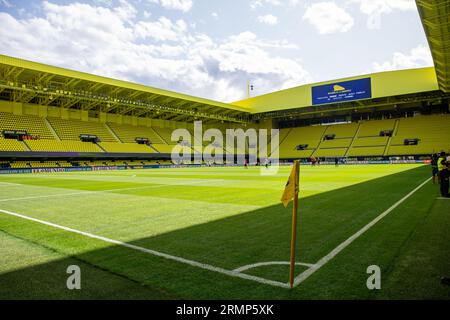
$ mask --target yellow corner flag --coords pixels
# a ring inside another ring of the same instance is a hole
[[[299,175],[298,173],[299,169],[299,165],[297,160],[293,165],[292,170],[287,183],[281,199],[281,201],[286,208],[292,199],[293,200],[295,196],[298,191],[298,179]]]
[[[290,201],[294,200],[292,215],[291,237],[290,270],[290,287],[293,288],[295,279],[295,256],[296,252],[297,232],[298,201],[299,185],[299,179],[300,163],[297,159],[294,164],[283,194],[281,201],[286,208]]]

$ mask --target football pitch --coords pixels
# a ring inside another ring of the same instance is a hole
[[[8,175],[0,175],[0,299],[309,299],[449,299],[450,287],[440,284],[440,277],[450,277],[450,200],[439,199],[439,187],[430,181],[431,169],[428,165],[378,165],[301,167],[296,281],[294,289],[288,288],[292,203],[286,210],[279,201],[291,168],[282,166],[275,176],[262,176],[259,168],[226,167],[186,168]],[[82,290],[67,290],[67,268],[72,264],[81,268]],[[366,284],[368,277],[367,268],[373,264],[381,268],[381,290],[369,290]]]

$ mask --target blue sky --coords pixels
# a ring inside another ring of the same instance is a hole
[[[0,53],[59,66],[135,82],[226,102],[236,101],[246,97],[246,84],[248,80],[255,86],[252,96],[309,83],[374,72],[433,66],[431,56],[414,0],[178,0],[50,0],[44,1],[0,0]]]

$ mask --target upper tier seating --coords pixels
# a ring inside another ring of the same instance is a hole
[[[325,134],[328,135],[334,134],[336,139],[347,138],[353,138],[355,135],[359,125],[358,123],[350,123],[348,124],[332,125],[328,125],[326,126],[327,130],[326,130]]]
[[[348,123],[350,124],[329,125],[325,126],[326,128],[324,135],[333,135],[336,137],[331,140],[324,140],[320,143],[319,148],[313,154],[313,156],[318,157],[342,157],[346,155],[347,151],[350,146],[355,135],[358,129],[359,123]]]
[[[172,141],[171,139],[173,130],[171,129],[165,128],[153,127],[154,130],[160,138],[161,137],[164,141],[164,143],[172,145],[176,145],[177,143],[177,141]]]
[[[361,147],[380,146],[384,146],[388,143],[389,137],[357,137],[354,142],[353,147]]]
[[[308,127],[304,127],[288,129],[280,129],[280,158],[289,158],[302,157],[306,154],[312,153],[315,148],[317,148],[326,129],[326,127],[322,126],[312,126]],[[304,152],[296,150],[297,145],[308,145],[307,150],[312,150],[310,151]],[[282,137],[286,137],[283,140]]]
[[[16,115],[9,113],[0,112],[0,131],[7,130],[17,130],[26,131],[29,135],[37,136],[42,139],[56,139],[52,133],[45,122],[45,119],[37,116],[25,115]]]
[[[409,118],[403,118],[399,120],[399,127],[392,140],[390,147],[388,151],[388,155],[428,154],[443,151],[441,150],[448,152],[450,145],[450,115],[433,115],[429,116],[420,116]],[[404,139],[416,139],[420,139],[420,140],[418,145],[406,146],[404,144]]]
[[[165,141],[150,127],[145,127],[128,125],[112,123],[106,124],[111,128],[113,132],[117,135],[122,142],[127,143],[135,143],[135,138],[148,138],[151,143],[160,144],[165,144]]]
[[[102,142],[118,142],[110,133],[105,125],[101,123],[84,121],[76,120],[68,120],[56,118],[48,118],[48,120],[52,126],[55,130],[61,140],[68,140],[79,141],[79,136],[83,134],[96,135]]]
[[[381,131],[392,130],[394,130],[395,123],[395,119],[389,119],[387,120],[382,120],[362,121],[361,123],[358,135],[358,137],[375,137],[379,136]]]

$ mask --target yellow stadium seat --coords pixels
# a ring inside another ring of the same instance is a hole
[[[71,140],[75,141],[79,140],[79,136],[83,134],[95,135],[103,142],[117,142],[117,139],[110,133],[105,124],[91,121],[69,120],[62,119],[56,118],[48,118],[49,123],[50,123],[61,140]]]
[[[442,151],[448,151],[450,147],[450,115],[433,115],[429,116],[420,116],[409,118],[403,118],[399,120],[399,125],[397,131],[392,139],[388,152],[389,156],[390,155],[429,154]],[[416,139],[420,139],[419,145],[404,146],[404,139]]]
[[[26,151],[24,148],[23,144],[19,141],[14,139],[5,139],[2,137],[0,137],[0,151],[14,151],[19,152]]]
[[[46,124],[45,119],[37,116],[25,115],[15,115],[11,113],[0,112],[0,131],[7,130],[21,130],[26,131],[29,135],[37,136],[42,139],[56,139],[52,133]]]
[[[32,151],[41,152],[70,152],[93,153],[99,153],[103,152],[97,145],[91,142],[73,141],[68,141],[46,140],[27,140],[26,143]]]
[[[165,144],[165,142],[152,128],[148,127],[135,126],[112,123],[108,123],[108,125],[111,129],[119,138],[123,143],[135,143],[135,138],[148,138],[151,143],[160,144]]]
[[[108,152],[113,153],[157,153],[154,149],[147,145],[143,145],[135,143],[125,143],[103,142],[99,143],[99,144],[102,148]]]

